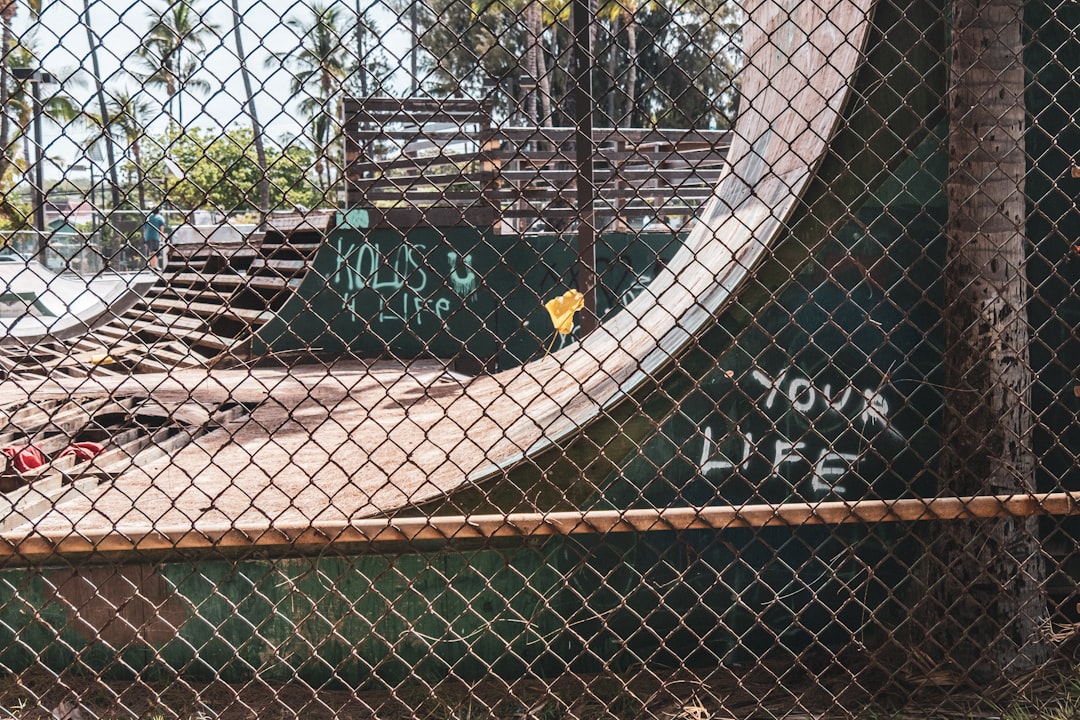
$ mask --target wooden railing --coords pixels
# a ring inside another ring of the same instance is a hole
[[[373,210],[374,223],[391,222],[409,215],[436,225],[449,218],[472,224],[496,223],[505,229],[527,230],[540,221],[548,231],[562,229],[576,218],[578,167],[575,158],[573,127],[502,127],[493,124],[490,102],[456,99],[442,101],[387,98],[347,99],[345,103],[348,205]],[[660,128],[594,128],[593,176],[597,227],[670,216],[690,218],[709,197],[721,173],[730,137],[726,131]]]

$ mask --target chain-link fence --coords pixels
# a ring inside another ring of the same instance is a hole
[[[130,3],[0,1],[0,460],[0,715],[18,718],[569,718],[1074,717],[1080,712],[1078,471],[1080,220],[1073,200],[1080,189],[1080,6],[1048,0],[752,0],[582,0],[134,1]]]

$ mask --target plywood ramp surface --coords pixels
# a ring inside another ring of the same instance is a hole
[[[870,0],[751,0],[743,30],[748,62],[742,76],[742,103],[729,154],[730,162],[710,204],[681,251],[641,296],[584,340],[553,355],[511,371],[473,379],[463,386],[444,379],[441,365],[416,363],[407,368],[395,365],[336,364],[333,368],[300,368],[288,373],[262,369],[206,373],[199,369],[128,379],[82,391],[128,392],[133,383],[152,390],[155,397],[225,398],[262,403],[248,418],[209,435],[171,456],[134,471],[76,501],[67,502],[5,537],[13,544],[28,536],[63,537],[73,529],[86,534],[192,527],[206,529],[354,519],[390,513],[408,504],[435,498],[492,476],[552,444],[566,440],[680,354],[727,303],[759,261],[785,235],[785,223],[830,144],[869,29]]]

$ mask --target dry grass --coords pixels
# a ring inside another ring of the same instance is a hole
[[[837,668],[822,672],[757,665],[752,672],[738,673],[728,669],[661,671],[639,668],[622,673],[565,674],[551,681],[533,677],[509,681],[493,677],[470,683],[452,679],[430,684],[417,679],[391,687],[351,689],[340,687],[312,687],[302,683],[272,684],[255,680],[243,684],[197,683],[181,679],[116,681],[76,675],[57,677],[45,672],[27,672],[0,681],[0,720],[91,720],[96,719],[181,720],[370,720],[557,720],[572,719],[739,720],[746,718],[787,718],[791,720],[830,720],[834,718],[890,720],[1080,720],[1080,670],[1059,671],[1031,680],[1024,692],[1004,703],[971,693],[942,689],[936,694],[903,695],[883,692],[881,678],[865,677]]]

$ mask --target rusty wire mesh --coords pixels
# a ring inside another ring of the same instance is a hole
[[[21,2],[0,0],[0,391],[3,515],[0,519],[0,713],[17,718],[419,718],[1074,717],[1079,707],[1075,531],[1077,301],[1080,14],[1073,3],[938,0],[613,0],[477,0]]]

